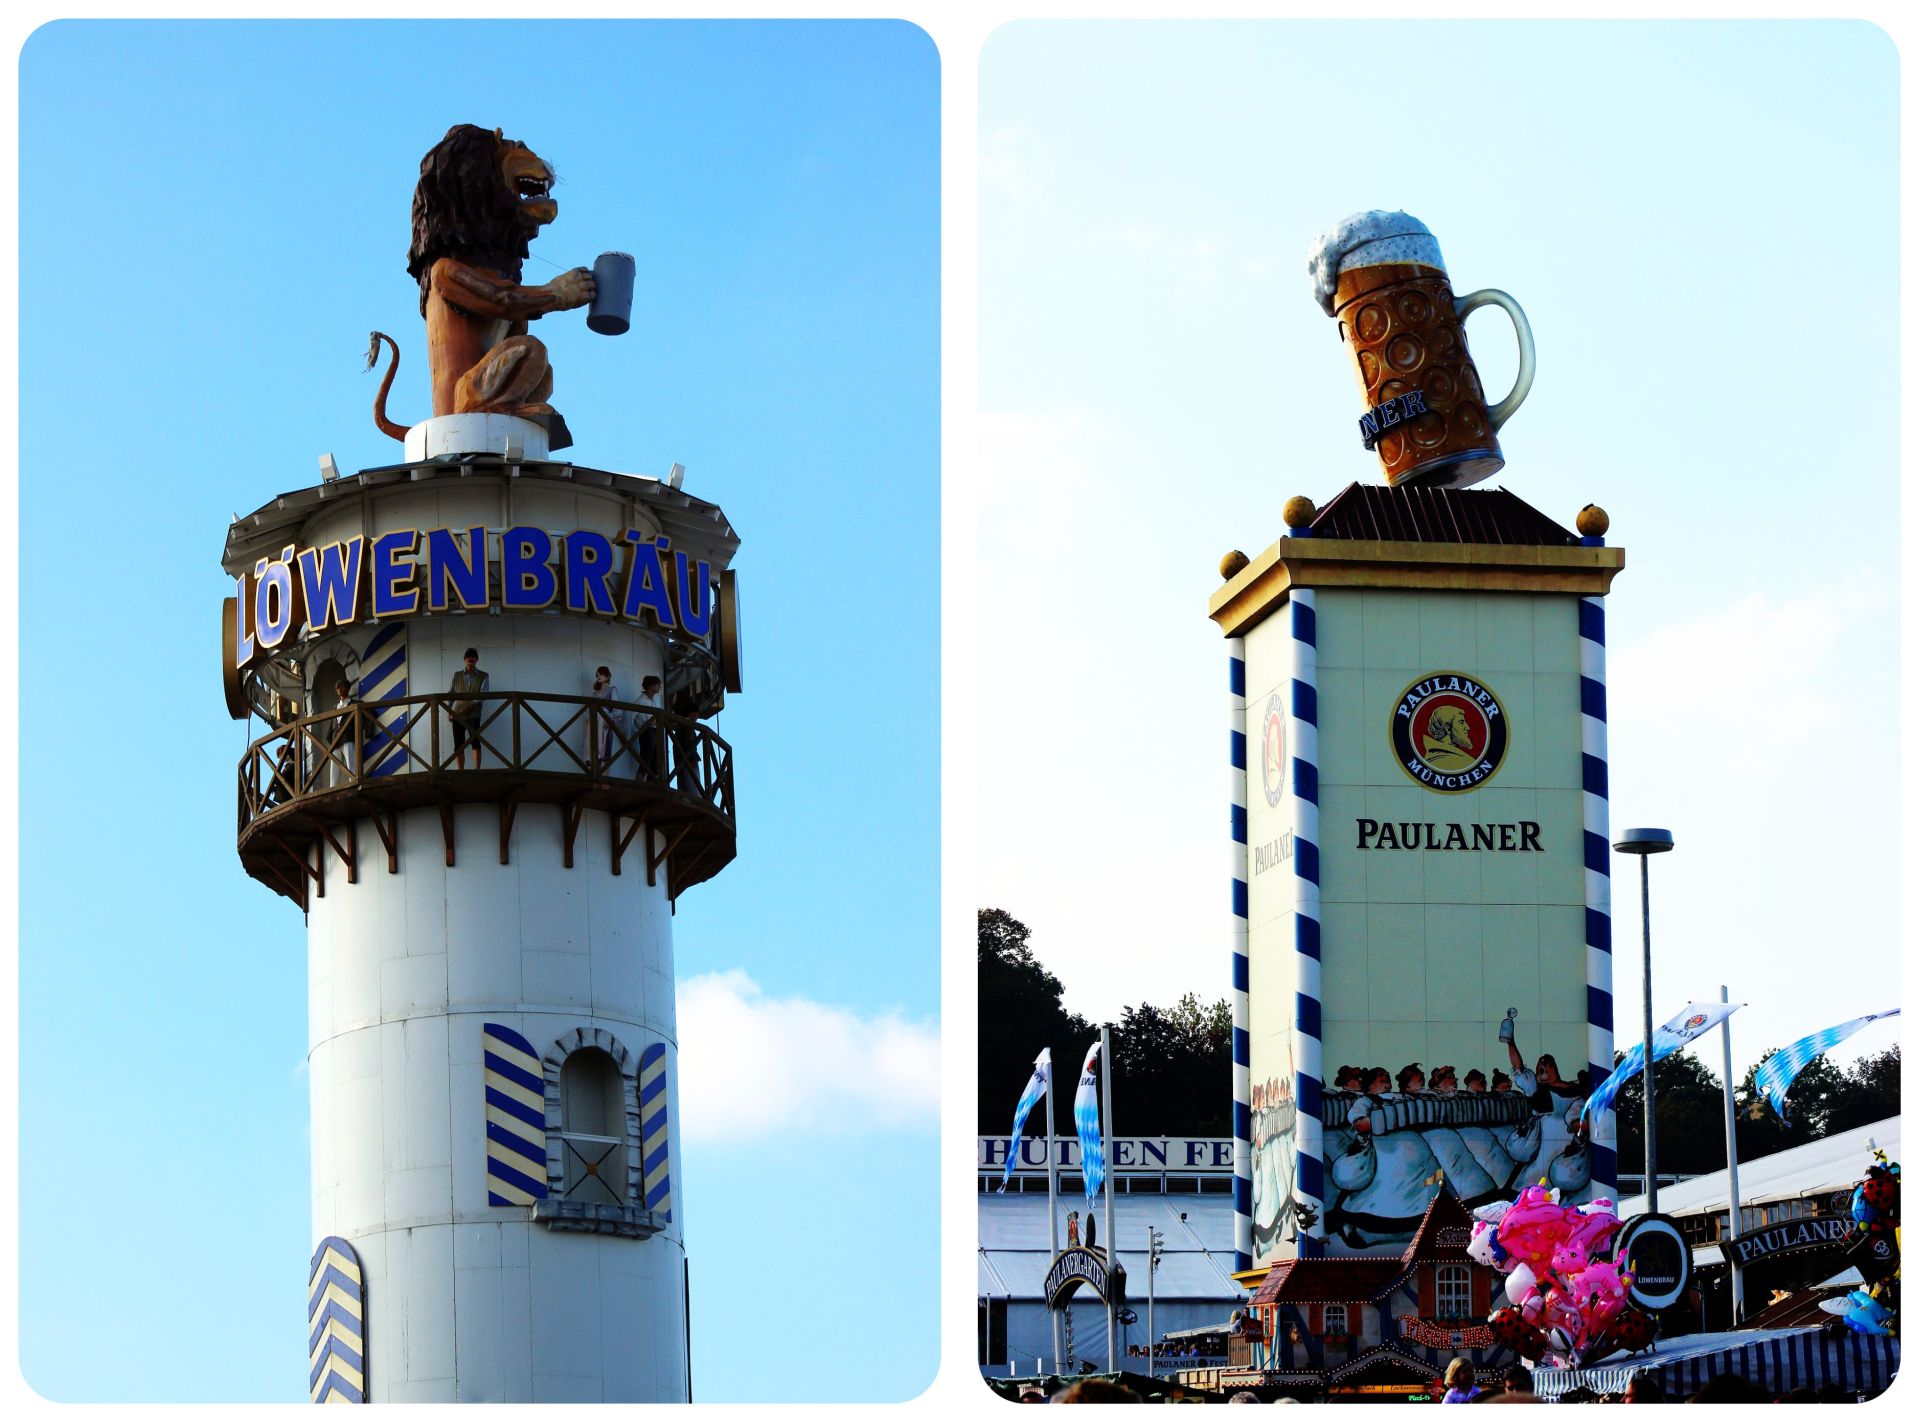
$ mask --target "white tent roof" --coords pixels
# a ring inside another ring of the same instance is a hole
[[[1900,1119],[1893,1117],[1754,1160],[1739,1162],[1741,1204],[1750,1205],[1834,1192],[1857,1184],[1873,1161],[1871,1139],[1893,1159],[1899,1159]],[[1728,1190],[1725,1170],[1660,1187],[1659,1202],[1662,1215],[1679,1216],[1726,1209]],[[1619,1215],[1626,1218],[1647,1212],[1644,1194],[1620,1201]]]
[[[1154,1294],[1160,1300],[1240,1300],[1246,1293],[1233,1280],[1233,1201],[1227,1195],[1119,1195],[1114,1198],[1115,1231],[1120,1245],[1119,1261],[1128,1273],[1128,1298],[1146,1299],[1148,1228],[1159,1229],[1165,1238],[1160,1266],[1154,1280]],[[978,1197],[979,1295],[1039,1300],[1048,1266],[1046,1196],[1036,1193],[982,1194]],[[1083,1195],[1062,1196],[1059,1209],[1085,1211]],[[1096,1211],[1100,1215],[1098,1245],[1106,1248],[1104,1202]]]

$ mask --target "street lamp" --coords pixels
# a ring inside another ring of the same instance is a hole
[[[1156,1376],[1155,1352],[1157,1347],[1157,1335],[1154,1322],[1154,1277],[1160,1264],[1165,1238],[1163,1233],[1149,1226],[1148,1328],[1148,1374],[1151,1379]]]
[[[1642,897],[1643,954],[1643,1054],[1644,1161],[1647,1214],[1657,1213],[1657,1183],[1654,1121],[1653,1042],[1650,929],[1647,856],[1672,851],[1674,844],[1672,832],[1661,828],[1640,827],[1626,829],[1613,846],[1616,851],[1639,856]]]

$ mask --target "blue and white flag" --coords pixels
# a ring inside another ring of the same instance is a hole
[[[1005,1192],[1019,1155],[1023,1128],[1028,1116],[1033,1108],[1045,1095],[1050,1074],[1050,1048],[1043,1048],[1036,1060],[1033,1073],[1017,1104],[1002,1181],[999,1192]],[[1049,1153],[1051,1151],[1051,1120],[1048,1124]]]
[[[1742,1004],[1718,1002],[1704,1003],[1690,1002],[1682,1011],[1653,1032],[1653,1062],[1657,1063],[1722,1022]],[[1591,1092],[1583,1108],[1583,1117],[1609,1110],[1618,1092],[1644,1070],[1645,1042],[1634,1042],[1612,1073]]]
[[[1106,1170],[1100,1123],[1098,1088],[1094,1067],[1101,1048],[1097,1040],[1089,1049],[1081,1072],[1075,1100],[1074,1116],[1080,1149],[1081,1163],[1085,1193],[1089,1208],[1095,1203],[1104,1181]]]
[[[1900,1014],[1897,1008],[1889,1011],[1862,1016],[1812,1034],[1775,1053],[1757,1068],[1755,1074],[1756,1087],[1765,1095],[1782,1121],[1786,1121],[1785,1099],[1795,1077],[1817,1057],[1830,1050],[1872,1021]]]

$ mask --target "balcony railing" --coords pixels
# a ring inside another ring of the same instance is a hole
[[[644,704],[551,693],[492,692],[471,696],[443,692],[346,706],[289,721],[248,745],[238,770],[238,846],[251,874],[305,906],[309,892],[324,894],[326,849],[346,864],[349,882],[356,881],[360,858],[354,825],[369,818],[386,850],[389,872],[398,872],[398,810],[438,806],[450,865],[455,861],[452,805],[481,802],[500,806],[500,862],[507,863],[516,810],[529,802],[560,807],[564,863],[571,868],[581,813],[594,808],[611,816],[614,873],[629,847],[639,843],[649,879],[665,864],[671,895],[714,874],[733,857],[735,826],[731,747],[705,724]],[[452,707],[477,702],[457,747]],[[643,824],[657,833],[638,839]]]

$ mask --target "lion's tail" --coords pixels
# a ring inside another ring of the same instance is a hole
[[[380,344],[384,340],[392,351],[392,360],[379,387],[374,404],[375,425],[388,436],[404,442],[407,432],[405,427],[388,418],[386,411],[386,401],[396,373],[400,357],[397,343],[383,333],[374,330],[371,334],[365,369],[372,369],[378,359]]]

